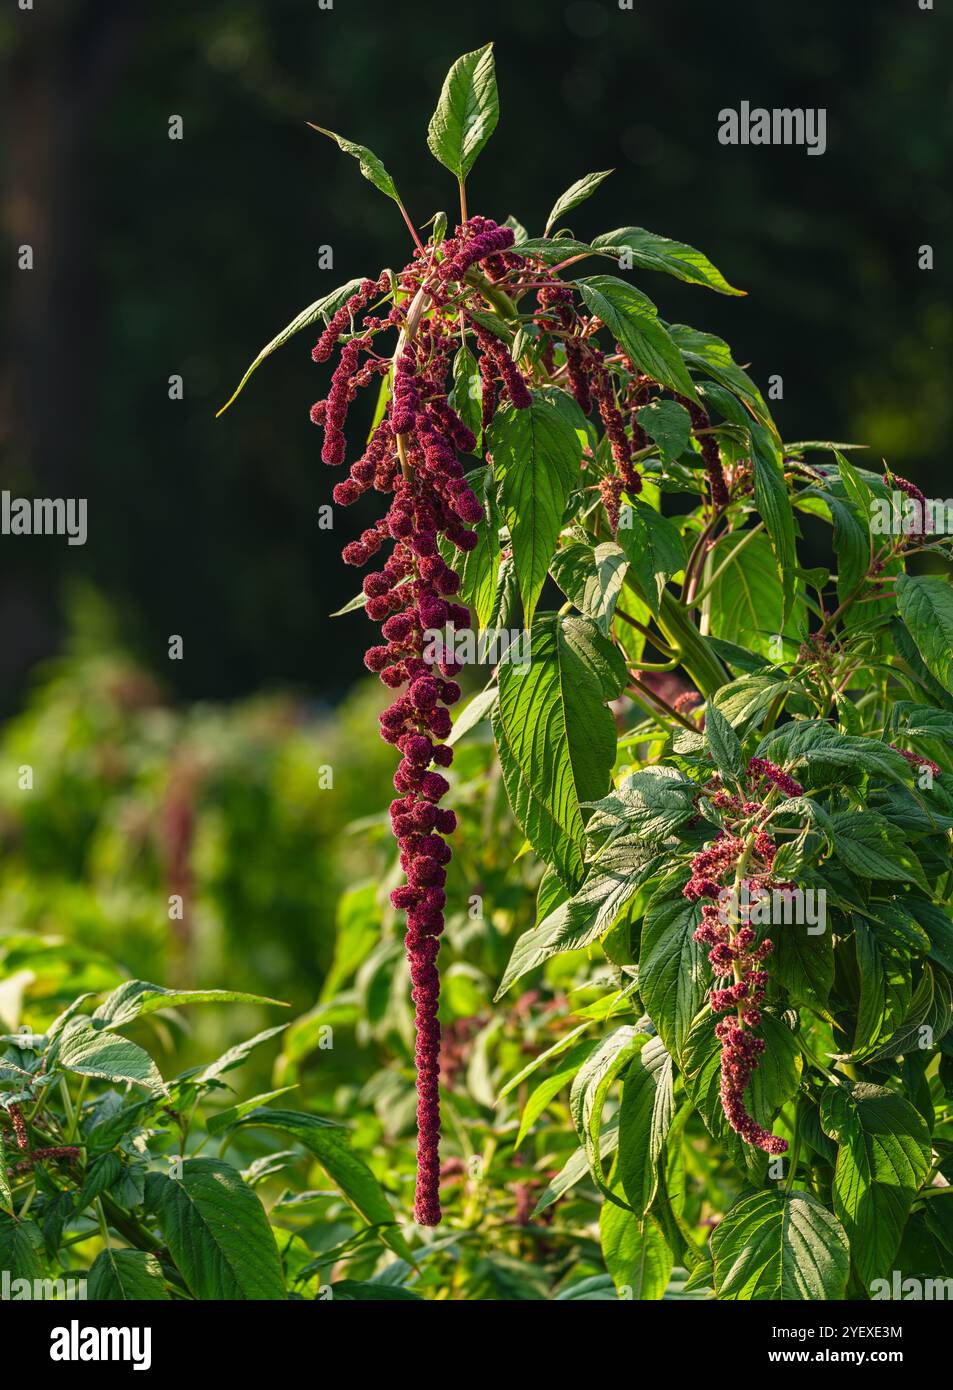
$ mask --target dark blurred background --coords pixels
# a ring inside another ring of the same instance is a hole
[[[356,165],[304,126],[309,118],[370,146],[384,159],[417,222],[454,207],[455,187],[426,151],[425,132],[446,68],[461,53],[495,39],[502,103],[502,123],[471,178],[471,208],[501,218],[512,212],[537,234],[556,196],[583,173],[615,166],[616,176],[570,220],[584,237],[632,223],[699,245],[749,298],[729,300],[655,276],[640,280],[665,316],[722,334],[761,383],[780,373],[785,392],[775,411],[786,437],[859,440],[934,495],[948,496],[953,352],[949,240],[953,219],[950,7],[924,12],[916,1],[744,0],[639,0],[631,13],[612,0],[491,0],[469,7],[386,0],[214,0],[37,0],[29,12],[9,1],[0,24],[3,83],[3,358],[0,380],[1,485],[16,494],[88,497],[90,534],[87,546],[0,536],[0,709],[16,709],[34,664],[58,651],[77,607],[93,605],[118,642],[183,698],[226,698],[288,685],[334,701],[358,675],[362,617],[328,618],[359,586],[338,555],[360,518],[341,513],[333,533],[318,529],[318,509],[331,492],[307,409],[327,388],[305,333],[262,369],[238,404],[218,422],[213,417],[258,349],[305,305],[348,279],[407,259],[409,238],[394,208],[360,177]],[[829,149],[725,148],[716,141],[720,108],[752,105],[826,107]],[[184,636],[185,660],[167,661],[169,634]],[[35,247],[35,269],[16,269],[21,244]],[[922,244],[935,247],[936,269],[917,268]],[[184,400],[169,400],[168,378],[184,377]],[[318,268],[320,246],[333,248],[334,270]],[[181,116],[185,138],[169,140],[169,120]]]

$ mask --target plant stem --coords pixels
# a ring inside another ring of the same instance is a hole
[[[699,591],[694,592],[687,606],[693,607],[701,603],[708,595],[721,577],[735,560],[738,555],[751,541],[757,535],[764,530],[764,522],[759,522],[756,526],[744,532],[740,541],[733,548],[730,555],[725,558]]]

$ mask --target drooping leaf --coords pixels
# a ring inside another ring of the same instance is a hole
[[[716,1295],[724,1300],[827,1300],[844,1298],[850,1267],[848,1238],[835,1216],[810,1192],[762,1191],[740,1198],[711,1235]]]
[[[674,1114],[674,1069],[672,1059],[660,1037],[654,1037],[644,1044],[638,1056],[632,1060],[624,1077],[620,1118],[618,1176],[628,1202],[636,1213],[646,1213],[654,1200],[658,1187],[658,1168],[665,1149]]]
[[[535,392],[531,406],[521,410],[509,405],[497,413],[489,432],[489,445],[499,486],[499,503],[503,521],[509,529],[526,626],[531,626],[536,605],[554,552],[569,494],[579,475],[581,447],[578,436],[553,399]]]
[[[663,1296],[672,1274],[673,1258],[660,1227],[652,1217],[641,1218],[610,1201],[604,1201],[600,1214],[600,1241],[604,1260],[620,1298],[644,1301],[659,1301]]]
[[[594,548],[576,541],[557,550],[550,565],[550,573],[564,593],[585,616],[592,619],[607,638],[610,634],[612,620],[629,563],[621,546],[611,542],[602,542]]]
[[[821,1122],[825,1132],[839,1144],[834,1179],[834,1209],[849,1238],[852,1256],[862,1282],[867,1286],[874,1278],[889,1278],[911,1204],[930,1167],[930,1146],[926,1123],[906,1098],[879,1086],[859,1083],[850,1088],[829,1086],[821,1098]]]
[[[663,461],[674,461],[687,449],[691,435],[692,423],[689,413],[676,401],[654,400],[637,412],[638,423],[648,436],[658,445]]]
[[[930,672],[946,691],[953,693],[953,589],[947,579],[936,576],[917,576],[901,575],[895,583],[900,614]]]
[[[286,1294],[278,1248],[260,1199],[232,1166],[215,1159],[200,1157],[183,1160],[178,1179],[159,1172],[150,1172],[146,1180],[146,1208],[156,1217],[174,1261],[195,1299],[284,1300]]]
[[[648,1036],[647,1028],[641,1024],[627,1025],[621,1026],[608,1035],[585,1060],[573,1083],[570,1094],[570,1110],[578,1137],[586,1153],[593,1179],[600,1188],[606,1190],[606,1176],[603,1170],[600,1141],[603,1111],[608,1093],[620,1074],[626,1070],[633,1057],[637,1056]]]
[[[567,951],[584,949],[607,933],[618,915],[650,874],[658,868],[661,858],[655,847],[646,843],[635,833],[615,839],[600,857],[593,871],[572,898],[560,904],[538,926],[523,934],[517,941],[496,997],[500,997],[515,981],[555,956]]]
[[[370,1225],[381,1226],[381,1237],[402,1259],[414,1260],[396,1225],[396,1218],[385,1193],[378,1180],[362,1158],[351,1149],[346,1130],[339,1124],[308,1113],[277,1109],[261,1108],[244,1115],[237,1121],[235,1128],[256,1128],[275,1129],[291,1136],[309,1150],[340,1189],[346,1199]]]
[[[672,522],[643,502],[633,500],[622,507],[616,538],[631,566],[631,576],[637,580],[638,591],[656,617],[659,615],[662,596],[667,580],[684,568],[687,557],[684,541]]]
[[[632,286],[614,276],[595,276],[579,280],[578,287],[589,309],[607,328],[633,363],[655,380],[693,401],[697,400],[695,389],[678,349],[659,319],[656,308],[650,299]]]
[[[462,555],[446,537],[440,537],[440,550],[444,559],[460,576],[460,599],[475,610],[480,630],[485,629],[490,622],[496,598],[501,552],[499,536],[500,519],[495,496],[495,488],[488,469],[478,468],[467,474],[467,480],[484,509],[484,516],[473,529],[478,541],[472,550]]]
[[[538,619],[531,632],[532,663],[528,668],[504,663],[499,669],[499,701],[491,714],[504,783],[515,817],[539,856],[557,870],[568,888],[581,882],[584,819],[580,803],[597,799],[607,791],[616,745],[615,725],[606,703],[621,687],[605,689],[616,655],[589,620],[553,615]]]
[[[707,707],[705,722],[705,735],[706,745],[716,767],[723,777],[730,779],[740,779],[744,774],[746,765],[741,744],[732,726],[713,702]]]
[[[232,405],[260,365],[294,335],[302,329],[322,319],[327,319],[355,293],[362,283],[360,279],[355,279],[313,303],[300,313],[263,348],[245,372],[233,394],[217,413],[216,418],[221,415]]]
[[[734,362],[728,344],[716,336],[680,324],[667,326],[670,336],[681,352],[686,364],[704,373],[737,396],[757,421],[777,437],[777,429],[767,405],[757,387],[745,371]]]
[[[794,514],[784,475],[781,451],[773,435],[758,424],[752,423],[750,427],[755,502],[764,522],[782,579],[783,601],[782,623],[786,622],[793,606],[796,591],[795,576],[798,560],[796,548]]]
[[[482,435],[482,385],[477,359],[467,346],[463,344],[456,354],[453,369],[453,389],[449,398],[449,403],[472,433],[476,442],[475,452],[479,454]]]
[[[155,1255],[141,1250],[107,1248],[99,1253],[89,1269],[87,1297],[94,1301],[167,1301],[169,1297],[160,1264]]]
[[[358,160],[362,175],[380,191],[400,205],[401,201],[393,180],[378,157],[367,148],[318,125],[308,122],[309,127],[332,139],[342,151]]]
[[[704,1000],[707,984],[706,948],[694,939],[694,933],[701,920],[700,908],[683,897],[680,890],[685,880],[681,877],[664,881],[649,904],[643,921],[639,969],[639,991],[642,1001],[667,1049],[678,1061],[694,1020]]]

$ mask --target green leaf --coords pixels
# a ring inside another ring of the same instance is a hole
[[[479,454],[482,431],[482,384],[477,359],[467,346],[463,345],[455,355],[453,369],[453,388],[448,402],[474,436],[476,443],[474,452]]]
[[[451,746],[455,745],[462,737],[491,715],[498,698],[498,689],[494,686],[479,692],[461,709],[454,722],[452,731],[446,742]]]
[[[659,615],[662,596],[667,580],[683,569],[687,557],[683,538],[671,521],[643,502],[632,500],[623,505],[616,537],[631,565],[631,577],[637,581],[638,590],[655,616]]]
[[[691,417],[684,407],[674,401],[654,400],[638,411],[636,419],[643,430],[659,447],[662,459],[668,462],[675,461],[688,448],[692,427]]]
[[[659,1226],[651,1217],[640,1218],[610,1201],[605,1201],[600,1212],[600,1240],[604,1261],[620,1296],[627,1299],[643,1301],[657,1301],[662,1299],[672,1273],[673,1257]]]
[[[778,673],[770,671],[742,676],[722,686],[716,695],[714,701],[725,718],[736,728],[756,719],[765,712],[777,696],[790,688],[789,683],[780,678]]]
[[[672,340],[680,350],[686,364],[701,371],[737,396],[756,420],[777,437],[777,430],[767,405],[757,387],[745,371],[734,362],[728,345],[722,339],[684,325],[668,325],[668,331]]]
[[[789,768],[802,764],[854,768],[905,784],[908,779],[907,763],[895,750],[873,738],[842,734],[824,720],[798,720],[766,736],[758,750],[759,756],[767,756]]]
[[[206,1124],[209,1136],[223,1133],[253,1111],[266,1106],[273,1100],[297,1088],[297,1082],[295,1084],[260,1094],[219,1111],[209,1115]]]
[[[105,1022],[113,1028],[122,1027],[140,1016],[161,1009],[196,1003],[229,1003],[233,1002],[287,1006],[276,1000],[243,992],[220,990],[174,990],[139,980],[127,981],[111,992],[93,1014],[93,1018]]]
[[[151,1171],[146,1178],[146,1207],[157,1219],[173,1259],[194,1298],[216,1300],[283,1300],[286,1296],[283,1273],[275,1238],[260,1200],[235,1169],[219,1160],[202,1157],[183,1160],[179,1179]]]
[[[579,1044],[568,1052],[555,1072],[537,1086],[526,1102],[521,1115],[520,1126],[514,1148],[518,1148],[524,1139],[558,1093],[573,1080],[581,1064],[591,1052],[595,1044],[587,1041]]]
[[[579,241],[571,237],[558,236],[554,238],[545,237],[528,239],[519,245],[518,250],[520,255],[542,260],[546,264],[554,265],[569,259],[592,255],[599,256],[616,261],[618,257],[609,250],[596,251],[587,243]]]
[[[615,724],[605,702],[619,692],[605,688],[616,655],[588,619],[552,615],[538,619],[531,632],[532,663],[528,668],[506,663],[499,668],[499,700],[491,715],[504,783],[514,815],[537,854],[557,870],[567,887],[573,887],[582,879],[583,816],[580,803],[597,799],[607,791],[616,749]]]
[[[930,1168],[930,1144],[926,1124],[916,1109],[901,1096],[882,1087],[861,1083],[851,1087],[828,1087],[821,1099],[821,1121],[824,1131],[839,1144],[834,1177],[834,1209],[848,1234],[853,1259],[861,1281],[868,1286],[874,1278],[890,1276],[911,1205]]]
[[[558,199],[546,222],[545,232],[547,236],[552,227],[565,215],[590,197],[614,170],[609,170],[588,174],[576,182]]]
[[[581,447],[578,436],[553,399],[535,392],[531,406],[519,410],[510,405],[498,412],[489,431],[489,446],[499,487],[499,501],[504,523],[509,529],[526,626],[530,626],[556,544],[570,491],[578,480]]]
[[[725,1300],[837,1300],[845,1296],[850,1264],[848,1238],[837,1219],[809,1192],[762,1191],[743,1197],[733,1206],[712,1234],[716,1297]]]
[[[282,1024],[262,1031],[252,1037],[233,1046],[211,1063],[185,1075],[197,1083],[207,1082],[241,1065],[255,1048],[265,1042],[279,1035],[287,1029],[288,1024]]]
[[[538,1215],[567,1193],[590,1172],[586,1150],[581,1147],[574,1151],[555,1177],[551,1179],[539,1198],[533,1212],[533,1216]],[[614,1115],[603,1128],[600,1140],[600,1152],[603,1163],[615,1152],[618,1142],[618,1116]]]
[[[340,1280],[331,1284],[332,1296],[335,1302],[348,1301],[423,1301],[420,1295],[401,1285],[387,1284],[380,1281],[368,1281]]]
[[[693,401],[697,401],[695,389],[677,347],[658,318],[656,308],[650,299],[632,286],[614,276],[595,276],[579,280],[577,285],[589,309],[607,328],[633,363],[655,380]]]
[[[90,1268],[88,1277],[87,1296],[92,1301],[167,1301],[169,1297],[160,1265],[155,1255],[140,1250],[107,1248],[99,1253]]]
[[[456,61],[447,75],[437,107],[431,119],[428,132],[428,145],[434,157],[461,181],[466,178],[497,125],[500,111],[492,43],[465,55]]]
[[[894,1031],[906,1013],[912,997],[910,966],[910,946],[905,933],[889,920],[885,923],[871,921],[869,925],[857,917],[854,921],[855,949],[860,988],[852,1048],[853,1053],[860,1054]]]
[[[523,934],[517,941],[502,981],[495,997],[500,998],[515,981],[553,957],[567,951],[584,949],[608,932],[618,915],[660,863],[660,857],[655,848],[643,842],[636,833],[617,838],[600,856],[594,871],[574,896],[554,909],[538,926]]]
[[[307,122],[311,128],[335,141],[341,150],[359,161],[360,171],[365,178],[387,196],[401,206],[401,201],[394,182],[377,156],[367,148],[313,123]]]
[[[781,450],[773,436],[759,425],[753,423],[750,427],[755,501],[768,533],[782,579],[784,599],[782,621],[786,621],[793,606],[796,589],[795,576],[798,560],[796,548],[794,514],[784,475]]]
[[[913,853],[903,842],[890,822],[875,812],[844,811],[831,816],[832,833],[836,853],[846,867],[861,877],[878,880],[895,880],[916,883],[928,891],[921,869]]]
[[[947,692],[953,693],[953,589],[947,579],[934,576],[918,576],[900,575],[895,583],[900,614],[930,672]]]
[[[654,1037],[644,1044],[639,1055],[631,1063],[624,1079],[620,1115],[618,1176],[628,1202],[636,1213],[646,1214],[658,1191],[659,1164],[664,1154],[674,1114],[674,1071],[672,1059],[660,1037]]]
[[[705,728],[706,745],[716,767],[723,777],[733,780],[741,778],[745,774],[746,762],[740,741],[732,726],[715,704],[711,702],[706,709]]]
[[[664,237],[638,227],[627,227],[595,237],[593,247],[627,248],[634,267],[656,270],[672,275],[683,281],[700,285],[728,295],[742,295],[746,292],[733,288],[705,255],[690,246]]]
[[[573,1083],[570,1095],[570,1110],[578,1137],[585,1151],[593,1179],[602,1190],[606,1191],[606,1177],[603,1170],[600,1142],[603,1110],[608,1093],[620,1073],[626,1070],[633,1057],[638,1055],[647,1037],[646,1029],[639,1024],[621,1026],[603,1040],[582,1065]]]
[[[301,312],[262,349],[246,371],[231,397],[216,414],[216,419],[224,413],[235,401],[259,366],[273,353],[299,331],[321,319],[327,319],[353,295],[363,282],[359,279],[355,279],[313,303]]]
[[[7,1174],[7,1164],[5,1148],[2,1133],[0,1133],[0,1209],[12,1214],[13,1210],[13,1201],[12,1192]]]
[[[362,1158],[350,1149],[347,1132],[341,1125],[307,1113],[263,1108],[241,1117],[234,1128],[248,1127],[274,1129],[291,1136],[307,1148],[341,1190],[342,1194],[368,1224],[383,1227],[381,1237],[400,1258],[413,1262],[413,1257],[406,1242],[396,1227],[396,1218],[385,1193],[378,1180]]]
[[[4,1212],[0,1212],[0,1270],[8,1272],[11,1279],[23,1279],[32,1280],[42,1278],[43,1274],[38,1253],[42,1246],[42,1239],[39,1229],[32,1221],[20,1220]]]
[[[57,1051],[56,1060],[64,1070],[80,1075],[105,1079],[114,1082],[132,1082],[154,1092],[165,1091],[164,1083],[156,1065],[142,1048],[117,1034],[95,1029],[84,1019],[77,1019],[64,1030]]]
[[[594,843],[605,838],[605,831],[613,842],[619,835],[627,835],[634,840],[659,842],[668,838],[698,813],[694,802],[698,792],[698,783],[684,777],[675,769],[664,765],[639,769],[627,775],[615,790],[592,806],[594,814],[587,827],[587,834]],[[601,869],[605,867],[605,856],[600,852],[590,861]]]
[[[488,468],[478,468],[467,474],[467,480],[484,509],[484,516],[474,528],[478,541],[471,551],[461,554],[447,537],[440,537],[440,552],[444,559],[460,576],[460,599],[472,607],[476,613],[480,630],[485,629],[491,620],[497,593],[501,551],[499,536],[500,521],[491,472]]]
[[[550,565],[550,573],[565,595],[584,615],[595,622],[604,636],[609,637],[613,617],[629,562],[620,546],[611,542],[604,542],[594,547],[574,541],[557,551]]]
[[[710,609],[712,633],[717,637],[744,646],[765,656],[771,654],[773,637],[791,630],[790,624],[784,624],[784,595],[777,562],[768,539],[762,532],[749,541],[745,531],[727,534],[715,547],[712,565],[717,568],[724,564],[726,568],[715,581],[706,602]]]
[[[694,1019],[704,1001],[707,985],[706,948],[693,937],[701,919],[700,907],[686,900],[680,892],[685,879],[682,872],[664,881],[647,907],[643,922],[639,963],[639,995],[668,1051],[679,1060]]]

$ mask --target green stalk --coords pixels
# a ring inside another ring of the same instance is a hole
[[[707,700],[731,679],[722,664],[701,638],[687,609],[667,590],[662,591],[658,624],[671,646],[680,652],[682,665]]]

